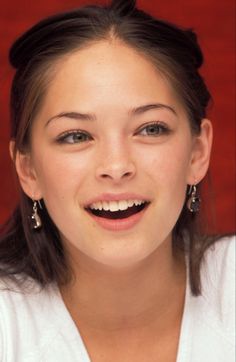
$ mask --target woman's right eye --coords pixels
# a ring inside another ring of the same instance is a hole
[[[85,142],[91,140],[92,138],[89,134],[82,131],[69,131],[62,134],[58,137],[57,136],[57,141],[58,143],[69,144],[76,144]]]

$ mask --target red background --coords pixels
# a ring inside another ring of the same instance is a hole
[[[180,25],[191,27],[197,32],[201,46],[205,55],[205,63],[202,72],[213,96],[214,103],[209,112],[209,117],[212,121],[214,126],[214,137],[213,154],[210,169],[212,184],[210,188],[214,203],[213,208],[216,224],[213,232],[231,232],[235,230],[235,102],[235,60],[234,56],[235,38],[235,5],[234,0],[219,1],[211,0],[171,0],[167,1],[157,0],[150,1],[144,0],[138,0],[138,6],[161,18],[167,19]],[[0,108],[1,112],[0,123],[0,190],[1,194],[0,209],[0,223],[4,222],[9,215],[17,199],[16,187],[8,151],[9,129],[9,112],[8,107],[10,82],[13,72],[8,64],[7,55],[9,47],[15,38],[40,19],[55,12],[72,8],[89,2],[85,0],[43,0],[39,1],[15,0],[0,0]],[[209,201],[205,200],[205,208],[209,207]]]

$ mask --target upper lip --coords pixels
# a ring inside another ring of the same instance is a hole
[[[122,193],[118,194],[108,193],[104,193],[88,200],[84,205],[85,208],[94,203],[103,201],[107,201],[107,202],[111,201],[130,200],[139,200],[143,201],[150,202],[150,199],[147,197],[139,194],[133,193]]]

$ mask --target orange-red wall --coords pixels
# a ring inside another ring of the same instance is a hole
[[[223,232],[230,232],[235,230],[235,103],[235,77],[234,48],[235,44],[234,25],[235,4],[233,0],[222,1],[208,0],[170,0],[166,1],[158,0],[139,0],[138,5],[156,15],[185,26],[194,28],[198,34],[205,56],[206,63],[202,71],[214,98],[214,105],[208,114],[214,125],[214,142],[211,166],[212,190],[215,202],[214,207],[216,218],[216,231]],[[41,18],[54,12],[72,8],[89,2],[84,0],[42,0],[38,1],[20,0],[1,0],[0,5],[0,113],[0,189],[1,196],[0,200],[0,223],[5,221],[16,201],[16,194],[13,174],[8,153],[8,136],[9,128],[8,123],[9,117],[8,104],[10,81],[13,74],[7,62],[7,52],[12,41],[30,26]],[[203,200],[208,205],[209,201]]]

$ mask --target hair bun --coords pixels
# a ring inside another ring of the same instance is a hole
[[[136,0],[112,0],[110,7],[115,12],[121,16],[127,16],[133,12],[135,10],[136,6]]]
[[[204,59],[202,51],[199,45],[197,36],[194,31],[190,30],[188,32],[188,36],[190,41],[192,45],[193,62],[195,66],[197,69],[201,67],[204,61]]]

